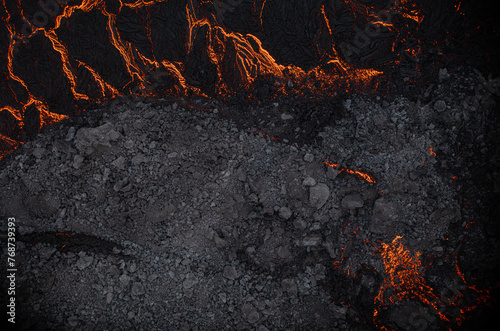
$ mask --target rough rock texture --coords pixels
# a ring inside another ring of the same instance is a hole
[[[393,99],[354,94],[346,104],[344,116],[326,123],[305,146],[277,142],[252,128],[252,113],[240,111],[239,127],[220,111],[202,112],[193,106],[224,109],[224,105],[202,104],[207,101],[161,100],[145,102],[120,99],[47,130],[5,159],[0,170],[0,217],[15,217],[17,226],[18,304],[19,322],[23,328],[208,330],[219,329],[262,330],[360,330],[373,328],[374,301],[386,275],[380,249],[399,235],[407,248],[422,252],[424,282],[447,299],[461,293],[473,302],[478,293],[464,290],[475,283],[481,291],[491,286],[499,265],[493,260],[498,253],[497,228],[487,211],[488,199],[487,183],[498,185],[498,174],[486,159],[498,160],[498,148],[492,142],[497,132],[488,127],[498,90],[491,94],[483,86],[495,86],[475,73],[463,70],[416,102],[399,95]],[[430,307],[413,298],[381,312],[378,325],[400,330],[417,329],[436,330],[448,325]],[[342,168],[365,172],[373,176],[377,183],[370,183]],[[453,320],[460,315],[460,310],[443,306],[441,311]],[[447,109],[433,109],[437,97],[446,100]],[[280,130],[290,130],[278,111],[274,123],[284,122]],[[456,274],[455,260],[459,264],[467,284]],[[340,164],[336,169],[325,165],[324,160]]]

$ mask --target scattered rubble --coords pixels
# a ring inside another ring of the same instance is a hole
[[[471,164],[460,154],[473,152],[477,160],[493,154],[485,125],[493,102],[490,94],[448,93],[446,84],[479,84],[477,77],[450,73],[439,91],[430,91],[428,100],[411,101],[401,96],[393,99],[354,94],[343,116],[332,118],[308,144],[278,142],[238,120],[238,125],[224,117],[224,105],[217,106],[219,113],[192,110],[187,103],[158,100],[136,104],[124,98],[47,130],[5,159],[0,172],[0,211],[2,218],[16,216],[18,226],[17,261],[19,267],[19,315],[24,327],[71,328],[195,330],[220,329],[280,330],[303,329],[326,330],[369,330],[373,325],[374,300],[386,274],[378,249],[400,235],[404,244],[435,264],[426,271],[425,280],[438,292],[460,293],[464,288],[448,255],[457,257],[466,279],[482,288],[490,284],[493,271],[476,274],[499,249],[492,237],[496,229],[468,224],[478,219],[485,198],[477,187],[467,186],[472,193],[463,192],[462,185],[474,185]],[[395,329],[419,328],[419,319],[425,319],[427,330],[436,330],[443,325],[435,312],[409,299],[391,313],[383,313],[384,323]],[[373,184],[340,168],[366,172],[377,180]],[[284,112],[277,112],[277,119],[287,125],[296,125],[291,116],[282,121]],[[324,165],[324,160],[340,163],[337,169]],[[476,194],[469,204],[461,199],[468,194]],[[460,248],[471,244],[466,253]]]

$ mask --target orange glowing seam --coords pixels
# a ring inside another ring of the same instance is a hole
[[[13,68],[14,46],[16,41],[14,37],[14,34],[13,29],[9,28],[9,31],[11,35],[11,43],[9,44],[8,55],[7,61],[8,59],[7,68],[9,73],[9,77],[18,82],[28,91],[30,91],[29,90],[24,81],[16,75],[14,73]]]
[[[91,73],[94,78],[95,81],[100,85],[101,89],[102,96],[105,97],[106,95],[106,89],[112,96],[116,96],[120,93],[112,86],[103,80],[97,72],[97,71],[88,65],[78,60],[76,60],[79,64],[79,65],[83,66]]]
[[[334,86],[338,88],[339,80],[351,82],[350,86],[356,86],[356,90],[368,85],[373,78],[384,73],[371,69],[354,69],[337,57],[330,59],[328,63],[338,68],[342,73],[326,74],[319,66],[306,72],[297,67],[279,65],[271,55],[263,48],[260,39],[250,34],[229,33],[219,26],[212,26],[207,18],[197,19],[194,3],[190,0],[186,5],[188,28],[186,34],[186,48],[189,53],[197,29],[204,25],[209,25],[209,33],[207,43],[210,60],[217,66],[217,72],[218,80],[216,85],[221,96],[232,93],[222,78],[222,72],[230,71],[240,74],[237,78],[243,87],[247,87],[254,81],[257,76],[269,74],[279,79],[284,79],[284,73],[286,69],[288,79],[294,82],[296,86],[305,87],[317,94],[329,94],[330,88]],[[145,72],[138,67],[136,59],[141,60],[145,66],[154,65],[158,70],[160,66],[158,62],[147,58],[128,42],[124,44],[116,27],[116,14],[107,13],[101,1],[93,0],[84,0],[80,5],[67,5],[63,8],[62,13],[54,18],[54,28],[47,30],[36,28],[31,35],[37,31],[44,30],[45,35],[51,40],[54,49],[60,53],[64,72],[69,81],[75,99],[89,99],[86,95],[76,92],[76,78],[69,64],[69,56],[66,48],[57,38],[55,30],[59,28],[63,18],[69,18],[77,10],[88,12],[96,8],[108,18],[107,26],[110,42],[120,53],[125,63],[127,71],[132,79],[129,84],[136,78],[140,83],[140,88],[144,88]],[[41,118],[42,123],[48,123],[64,118],[65,116],[50,113],[43,102],[33,97],[23,80],[13,73],[13,49],[16,42],[14,29],[11,25],[7,24],[11,37],[8,54],[8,66],[9,76],[18,82],[28,91],[29,99],[24,105],[23,110],[30,104],[35,104],[45,118]],[[162,61],[163,66],[176,77],[181,86],[201,95],[206,95],[197,88],[188,86],[182,74],[182,64],[174,65],[166,61]],[[106,88],[113,96],[118,94],[117,90],[102,79],[92,67],[84,65],[91,73],[100,86],[102,94]],[[124,5],[130,8],[138,8],[152,5],[161,1],[152,1],[138,0],[132,3],[126,4],[120,1],[120,10]],[[225,49],[229,45],[233,45],[236,49],[234,61],[224,61],[226,54]],[[355,6],[349,2],[344,2],[354,10],[367,16],[367,8],[360,6]],[[332,31],[323,5],[319,10],[325,20],[326,28],[331,36]],[[284,84],[280,84],[278,91],[286,94]],[[234,68],[224,68],[224,63],[234,63]],[[259,15],[261,21],[265,2],[264,0]],[[16,110],[17,114],[16,118],[20,120],[21,112]],[[213,47],[223,50],[216,53]],[[7,11],[7,23],[11,19]],[[332,54],[336,55],[336,50],[332,47]],[[379,83],[374,82],[374,89]],[[23,39],[26,36],[21,36],[17,39]],[[345,91],[351,91],[349,86]],[[2,0],[4,7],[6,0]]]
[[[408,53],[415,57],[416,56],[419,54],[420,54],[421,51],[418,47],[417,49],[407,48],[406,51]]]
[[[432,288],[426,285],[422,273],[422,265],[420,260],[421,252],[415,251],[413,257],[409,250],[399,241],[403,236],[396,236],[390,244],[382,243],[379,251],[381,255],[385,269],[386,275],[378,294],[374,300],[374,306],[373,321],[375,325],[379,326],[380,322],[378,316],[381,308],[389,304],[394,304],[404,299],[418,299],[424,303],[433,307],[438,313],[442,319],[448,321],[447,317],[439,312],[439,307],[437,301],[439,297],[434,293]]]
[[[2,151],[0,151],[0,160],[8,154],[16,149],[24,143],[22,142],[18,142],[8,137],[1,134],[0,135],[0,141],[3,141],[4,145],[10,145],[7,147],[3,147],[6,149]]]
[[[55,20],[55,25],[53,29],[51,30],[57,30],[60,26],[62,18],[67,18],[71,17],[73,13],[77,10],[81,10],[85,12],[89,12],[90,11],[100,3],[100,1],[96,0],[85,0],[79,5],[68,6],[64,7],[62,14],[56,17]]]
[[[129,3],[125,4],[124,5],[130,8],[135,8],[133,9],[144,7],[142,6],[147,6],[152,5],[156,2],[158,1],[154,0],[147,1],[143,0],[137,0],[137,1],[133,3]],[[159,1],[157,2],[162,2],[160,1]],[[123,5],[123,3],[120,4]]]
[[[475,309],[478,304],[484,303],[490,300],[489,290],[478,290],[475,285],[468,286],[468,289],[476,292],[477,296],[475,300],[475,305],[460,307],[460,316],[453,318],[442,312],[444,308],[452,306],[457,306],[461,303],[460,301],[464,296],[463,292],[459,293],[452,298],[446,298],[436,293],[430,286],[426,285],[423,275],[425,271],[420,259],[422,253],[415,251],[410,255],[410,250],[401,243],[402,236],[396,236],[390,244],[382,243],[380,249],[372,244],[382,257],[386,275],[377,295],[374,300],[373,322],[379,328],[383,330],[388,330],[385,326],[380,324],[380,319],[379,315],[382,307],[391,304],[395,304],[405,299],[416,299],[427,305],[432,307],[442,321],[449,322],[454,321],[458,326],[465,320],[466,314]],[[456,256],[455,257],[455,269],[457,277],[467,286],[467,283],[464,276],[460,270]]]
[[[371,24],[374,26],[381,26],[389,28],[394,28],[394,25],[392,23],[383,21],[373,21]],[[392,29],[391,30],[392,32]]]
[[[59,122],[68,117],[67,115],[63,115],[48,111],[48,106],[44,103],[42,101],[38,100],[29,93],[30,99],[24,106],[24,107],[23,111],[27,107],[33,104],[34,104],[37,109],[40,113],[40,128],[53,123]]]
[[[345,168],[341,168],[339,171],[339,175],[342,171],[348,172],[347,173],[355,175],[364,180],[370,183],[377,183],[373,177],[367,174],[357,170],[353,170]],[[324,160],[324,164],[330,167],[334,168],[338,168],[340,164],[330,163]]]
[[[74,234],[68,233],[56,233],[56,235],[73,236],[72,235]]]
[[[54,50],[60,54],[64,72],[71,86],[71,90],[76,100],[84,99],[82,100],[88,100],[89,98],[87,95],[76,92],[76,85],[77,87],[76,77],[73,72],[70,65],[68,52],[66,48],[58,39],[56,34],[53,30],[51,31],[45,31],[45,35],[52,43]]]
[[[141,84],[141,88],[145,88],[142,84],[143,80],[139,74],[141,71],[134,62],[133,59],[132,49],[130,43],[128,49],[126,49],[121,40],[121,38],[116,28],[116,15],[112,14],[108,14],[108,30],[110,34],[110,40],[113,45],[121,54],[125,62],[127,70],[129,74],[132,78],[132,80],[134,76],[140,80]]]
[[[0,109],[3,110],[5,110],[4,109],[10,112],[13,117],[20,123],[21,127],[23,126],[23,118],[20,111],[19,110],[14,108],[15,107],[8,106],[4,106]]]
[[[470,229],[471,226],[477,223],[475,222],[477,221],[471,221],[469,222],[465,225],[465,226],[466,229]]]
[[[263,25],[262,16],[262,15],[264,8],[265,5],[267,0],[263,0],[260,11],[258,16],[259,16],[260,23],[261,27]],[[254,0],[254,7],[255,9],[255,5],[256,1]]]
[[[20,143],[16,141],[4,135],[3,136],[0,132],[0,141],[2,141],[14,146],[19,144]]]
[[[40,113],[40,123],[41,127],[51,123],[59,121],[68,116],[53,113],[49,111],[47,106],[41,101],[35,98],[31,93],[29,89],[23,80],[15,74],[13,69],[14,47],[17,40],[15,36],[14,29],[9,23],[10,15],[6,9],[7,15],[7,28],[10,34],[10,38],[11,42],[9,43],[7,59],[7,68],[9,77],[22,85],[28,94],[28,101],[24,102],[20,102],[23,106],[21,111],[9,106],[4,106],[3,108],[8,110],[19,122],[20,127],[23,127],[23,114],[28,106],[34,104]],[[5,0],[1,1],[5,9]]]
[[[134,47],[134,48],[138,55],[140,60],[142,61],[144,65],[151,65],[156,67],[157,69],[159,66],[159,64],[157,62],[150,59],[145,56],[138,51],[137,52],[137,48]]]
[[[407,6],[408,0],[401,0],[395,2],[396,6],[399,9],[403,9],[398,13],[402,16],[409,19],[413,20],[419,24],[423,22],[424,16],[421,10],[416,9],[410,10],[412,9],[407,9]],[[397,6],[398,3],[400,3],[400,6]]]
[[[334,261],[332,264],[336,270],[338,270],[343,273],[355,278],[357,277],[355,272],[351,275],[351,271],[352,265],[344,266],[344,268],[341,267],[344,263],[344,252],[347,246],[350,242],[352,242],[353,238],[352,238],[347,241],[347,242],[345,246],[341,248],[341,251],[340,260]],[[347,226],[352,224],[350,222],[343,224],[341,227],[344,234],[347,227]],[[359,229],[359,225],[353,231],[354,236],[356,236]]]
[[[320,10],[321,14],[323,17],[326,23],[327,28],[329,32],[330,37],[332,34],[332,32],[329,21],[327,17],[325,12],[324,5],[321,5]]]
[[[436,155],[437,154],[433,151],[434,147],[427,147],[430,151],[430,155],[435,157]]]

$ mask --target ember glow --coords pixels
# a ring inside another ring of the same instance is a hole
[[[307,94],[318,97],[333,96],[339,92],[372,91],[377,88],[379,78],[384,75],[383,71],[373,68],[357,68],[345,61],[347,54],[340,54],[331,20],[338,10],[329,5],[320,5],[313,14],[317,16],[319,31],[312,44],[318,64],[307,69],[291,64],[280,64],[256,34],[233,32],[223,21],[223,15],[234,11],[235,4],[230,8],[219,1],[215,3],[190,0],[181,5],[162,0],[121,1],[115,5],[99,0],[69,1],[41,1],[36,4],[20,1],[0,0],[0,13],[6,29],[7,50],[0,62],[0,69],[5,75],[2,88],[5,95],[0,103],[1,111],[13,119],[13,127],[4,126],[1,131],[4,153],[15,148],[26,141],[23,131],[39,131],[43,126],[63,120],[68,114],[83,110],[89,105],[115,97],[130,94],[183,96],[187,94],[224,99],[243,89],[252,95],[253,85],[259,77],[272,77],[277,87],[276,93],[299,95]],[[360,22],[370,22],[370,26],[386,29],[397,37],[406,26],[396,27],[390,19],[395,18],[420,23],[423,15],[410,1],[388,1],[386,8],[378,8],[351,1],[342,1],[344,9],[349,9]],[[178,12],[177,23],[186,27],[183,33],[183,46],[163,52],[165,46],[158,38],[161,32],[153,18],[161,10]],[[82,48],[79,44],[88,43],[74,32],[86,19],[95,21],[102,33],[89,32],[88,38],[97,38],[98,42],[95,48]],[[139,43],[129,37],[129,32],[119,28],[125,17],[137,17],[141,22],[137,29],[143,31],[143,40]],[[254,1],[253,10],[264,33],[263,18],[270,3]],[[29,116],[36,116],[39,126],[25,128]],[[32,71],[23,69],[28,63],[30,57],[41,57],[30,64]],[[405,48],[398,52],[392,44],[395,54],[401,57]],[[109,64],[121,72],[111,73]],[[414,57],[417,51],[412,48],[407,51]],[[32,106],[37,112],[27,111]],[[49,72],[58,76],[49,78]]]
[[[428,13],[420,8],[417,1],[403,0],[371,1],[339,0],[335,5],[322,2],[310,10],[315,31],[301,53],[305,59],[288,59],[291,50],[274,50],[271,28],[265,18],[274,14],[266,10],[277,3],[253,0],[250,28],[235,29],[230,16],[240,9],[217,1],[173,0],[42,0],[37,2],[25,0],[0,0],[1,39],[0,68],[0,160],[35,136],[43,127],[60,122],[96,104],[121,96],[199,98],[227,101],[240,93],[260,104],[286,96],[310,100],[334,98],[343,93],[369,93],[387,88],[383,83],[391,78],[390,70],[404,68],[419,73],[421,56],[427,55],[421,41],[415,36]],[[477,306],[489,300],[489,292],[468,284],[455,256],[454,271],[457,279],[466,289],[449,298],[437,292],[426,280],[422,254],[405,246],[402,236],[397,236],[390,242],[373,245],[383,264],[385,277],[378,293],[373,300],[373,325],[383,330],[389,330],[384,323],[386,310],[405,300],[416,301],[431,309],[439,320],[452,326],[460,325]],[[371,184],[377,184],[377,180],[368,173],[343,167],[338,163],[322,160],[326,166],[355,176]],[[336,31],[335,20],[344,17],[349,23],[348,31]],[[283,144],[284,140],[257,130],[253,133]],[[351,260],[346,276],[356,278],[355,267]],[[265,96],[259,97],[259,83],[267,81]],[[461,0],[453,7],[461,15],[465,15]],[[286,28],[286,12],[282,17],[272,17]],[[436,157],[435,147],[427,147],[430,159]],[[334,263],[338,270],[344,261],[344,250],[339,261]],[[470,221],[463,226],[469,231],[477,221]],[[379,61],[379,51],[391,55]],[[62,237],[71,237],[69,233],[56,233]],[[465,301],[466,294],[475,302]],[[196,108],[186,102],[185,107]],[[407,76],[409,83],[415,78]],[[438,41],[428,43],[438,46]],[[458,307],[452,313],[450,307]]]
[[[425,268],[422,264],[422,257],[420,252],[416,251],[410,251],[402,242],[402,236],[396,236],[391,243],[381,243],[381,247],[376,249],[382,258],[385,270],[385,278],[377,296],[375,297],[374,302],[373,323],[382,330],[388,330],[381,320],[380,316],[383,308],[395,304],[404,300],[418,300],[427,306],[432,308],[442,322],[459,325],[466,319],[468,313],[476,308],[480,304],[487,302],[490,298],[488,290],[479,290],[476,285],[468,285],[463,275],[460,270],[457,259],[455,258],[456,277],[468,288],[452,297],[445,297],[437,292],[430,286],[426,284],[425,277]],[[466,291],[475,293],[475,303],[471,305],[465,305],[462,300]],[[460,315],[448,313],[450,307],[460,307]]]
[[[374,178],[366,173],[357,170],[353,170],[341,167],[339,168],[340,165],[336,163],[332,163],[325,161],[324,160],[324,164],[329,167],[336,168],[339,172],[339,174],[343,172],[344,171],[347,173],[358,176],[360,178],[370,183],[377,183]]]

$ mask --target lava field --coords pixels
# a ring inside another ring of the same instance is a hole
[[[488,1],[336,0],[213,0],[0,0],[0,236],[2,240],[2,323],[16,330],[477,330],[498,330],[500,257],[499,232],[500,171],[499,120],[500,88],[497,5]]]

